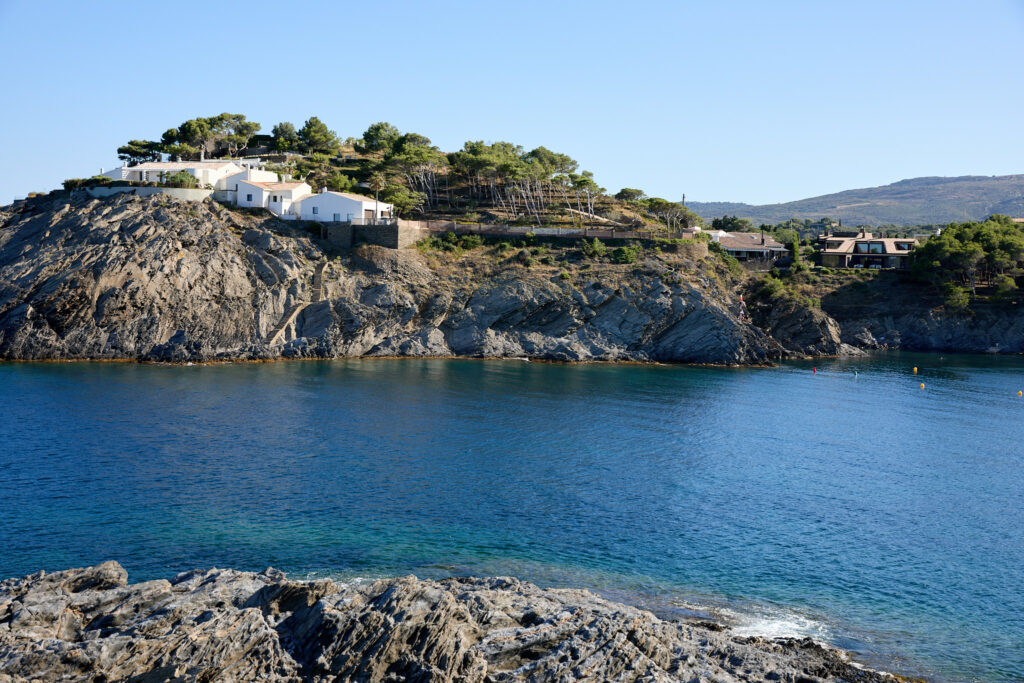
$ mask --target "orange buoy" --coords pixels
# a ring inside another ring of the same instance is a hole
[[[1017,393],[1018,397],[1024,396],[1024,392],[1023,392],[1019,390]]]
[[[917,374],[918,373],[918,369],[915,365],[915,367],[913,367],[913,374]]]
[[[920,387],[922,390],[925,388],[925,384],[923,383],[922,384],[921,382]]]

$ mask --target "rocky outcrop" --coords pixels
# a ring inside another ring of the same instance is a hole
[[[811,682],[816,681],[892,681],[896,678],[854,666],[844,653],[806,640],[772,640],[734,636],[720,626],[662,621],[648,612],[604,600],[584,590],[547,590],[510,578],[456,578],[431,582],[405,577],[352,586],[328,581],[291,581],[273,568],[258,574],[227,570],[192,571],[167,579],[128,585],[126,571],[115,562],[92,567],[0,581],[0,682],[27,680],[103,681],[538,681],[542,680],[747,681]]]
[[[835,320],[818,308],[807,306],[784,296],[776,296],[767,301],[756,302],[749,307],[754,324],[767,333],[791,355],[820,356],[842,356],[857,355],[863,352],[857,346],[843,339],[842,330]]]
[[[1005,353],[1024,353],[1024,316],[1020,312],[996,309],[957,314],[946,314],[939,310],[912,312],[901,315],[840,320],[844,342],[867,348],[896,348],[921,351],[952,351],[974,353],[994,352]]]
[[[417,251],[363,247],[351,253],[332,254],[302,225],[231,211],[213,202],[187,203],[160,196],[143,198],[121,195],[102,200],[79,197],[38,201],[7,209],[0,230],[0,359],[134,359],[172,362],[285,357],[390,356],[438,356],[527,357],[558,360],[628,360],[709,363],[760,363],[779,356],[782,349],[761,330],[736,318],[730,292],[698,268],[683,279],[672,265],[656,260],[630,268],[610,265],[563,279],[555,268],[528,268],[510,260],[486,273],[466,269],[438,274]]]

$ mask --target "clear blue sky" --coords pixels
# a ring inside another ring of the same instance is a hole
[[[427,136],[448,152],[470,139],[508,140],[529,148],[540,145],[569,154],[612,192],[629,185],[672,200],[777,202],[926,175],[996,175],[1024,173],[1024,0],[807,2],[722,1],[718,2],[402,2],[53,2],[0,0],[0,73],[4,99],[0,111],[0,203],[117,165],[115,148],[130,138],[153,139],[185,119],[230,111],[271,126],[282,119],[298,124],[316,114],[343,137],[356,136],[379,119]]]

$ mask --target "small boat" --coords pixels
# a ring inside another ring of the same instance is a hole
[[[1001,346],[1000,344],[996,344],[996,345],[989,347],[986,352],[989,353],[997,354],[1001,352]]]

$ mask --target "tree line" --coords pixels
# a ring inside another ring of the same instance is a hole
[[[985,285],[995,288],[996,300],[1009,301],[1016,297],[1018,287],[1016,280],[1024,274],[1024,226],[1003,215],[993,215],[984,221],[951,224],[913,251],[910,256],[911,272],[918,280],[934,284],[943,290],[948,305],[964,309],[976,296],[978,287]]]
[[[359,138],[342,139],[316,116],[311,116],[300,128],[285,120],[273,126],[270,135],[257,135],[262,126],[240,114],[223,113],[217,116],[193,118],[165,132],[159,140],[132,140],[117,149],[118,157],[130,165],[161,160],[165,154],[178,161],[236,156],[256,139],[262,149],[297,153],[287,161],[289,172],[309,183],[316,191],[323,188],[346,192],[367,185],[379,199],[393,204],[399,214],[439,211],[469,211],[478,206],[491,205],[508,217],[541,225],[554,214],[577,224],[593,224],[607,201],[607,191],[571,157],[542,146],[528,150],[511,142],[468,141],[456,152],[445,153],[422,134],[401,131],[387,121],[371,124]],[[672,229],[700,224],[700,218],[681,203],[647,196],[640,190],[625,188],[614,196],[638,214],[660,222]],[[360,155],[354,166],[341,157],[345,146]]]

